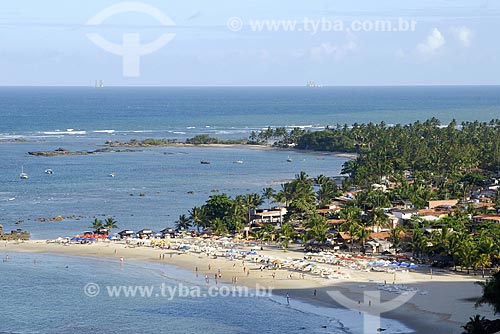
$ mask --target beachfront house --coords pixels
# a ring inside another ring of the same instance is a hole
[[[150,229],[142,229],[136,233],[138,237],[138,238],[143,239],[149,239],[154,236],[154,232]]]
[[[118,236],[119,235],[121,239],[126,239],[134,236],[134,231],[130,230],[124,230],[120,232],[118,232]]]
[[[163,239],[164,238],[175,238],[176,233],[174,229],[172,228],[166,228],[162,230],[161,229],[160,233]]]
[[[328,225],[329,223],[330,229],[335,229],[333,230],[339,231],[340,230],[340,226],[346,222],[346,220],[344,219],[328,219],[327,221]]]
[[[412,202],[408,200],[397,200],[399,201],[395,201],[391,202],[392,206],[396,209],[401,209],[405,210],[409,209],[413,209],[414,207]]]
[[[500,224],[500,215],[494,215],[483,214],[479,215],[473,216],[473,223],[478,224],[482,223],[489,222],[497,224]]]
[[[329,204],[328,204],[316,210],[316,213],[325,217],[328,217],[330,214],[335,213],[340,211],[343,205],[339,202],[334,202]]]
[[[274,224],[279,227],[283,220],[283,216],[287,213],[287,209],[283,207],[276,207],[270,210],[266,209],[261,209],[253,210],[252,217],[252,222],[258,224]]]
[[[452,199],[450,200],[440,200],[428,201],[427,203],[427,207],[428,209],[432,209],[438,207],[443,207],[450,208],[456,206],[458,203],[458,199]]]
[[[414,215],[418,214],[418,211],[414,209],[398,209],[396,210],[392,210],[391,213],[393,222],[396,222],[396,225],[403,224],[407,223],[412,217]]]
[[[377,253],[382,253],[388,251],[389,251],[392,246],[391,242],[390,242],[386,240],[377,238],[374,238],[366,242],[365,247],[365,252],[374,254]]]

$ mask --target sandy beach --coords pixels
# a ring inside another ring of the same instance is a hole
[[[376,312],[375,305],[366,305],[364,298],[364,291],[380,291],[382,304],[399,296],[410,300],[394,310],[384,313],[383,317],[398,320],[417,333],[429,333],[438,334],[461,333],[461,326],[465,324],[472,315],[479,314],[492,318],[494,312],[486,305],[475,310],[474,302],[481,294],[481,288],[473,282],[481,280],[481,276],[463,275],[442,270],[433,270],[432,278],[429,267],[424,267],[408,272],[394,273],[357,270],[332,266],[345,274],[344,278],[337,279],[325,278],[315,274],[298,272],[287,268],[274,270],[260,269],[260,264],[247,260],[230,260],[225,257],[210,257],[203,253],[195,253],[149,247],[130,246],[120,242],[101,242],[90,244],[75,244],[65,245],[58,243],[49,243],[44,240],[33,240],[24,242],[1,242],[0,246],[4,254],[11,252],[50,253],[74,256],[97,257],[128,261],[140,261],[161,262],[193,271],[197,268],[199,275],[211,274],[210,278],[220,269],[224,281],[229,282],[237,276],[237,284],[253,288],[258,285],[273,288],[273,295],[283,297],[288,293],[292,300],[300,300],[308,304],[325,307],[340,307],[339,303],[329,296],[328,292],[338,291],[353,301],[358,301],[360,308]],[[276,258],[303,259],[305,255],[300,249],[290,249],[285,252],[273,246],[264,245],[258,255]],[[410,292],[398,294],[391,290],[391,285],[408,288]]]
[[[358,155],[357,153],[338,152],[320,151],[312,150],[308,149],[286,148],[275,147],[271,145],[245,144],[223,144],[225,143],[217,144],[191,144],[179,142],[180,143],[169,143],[161,145],[135,145],[128,143],[116,143],[116,142],[110,145],[107,144],[102,146],[118,147],[137,148],[150,148],[173,147],[194,147],[217,148],[236,148],[245,149],[266,151],[267,150],[277,150],[295,152],[337,157],[349,159],[356,159]]]

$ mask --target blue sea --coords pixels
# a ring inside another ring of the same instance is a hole
[[[291,300],[290,306],[286,305],[286,297],[281,295],[254,297],[252,293],[233,296],[227,293],[232,287],[219,284],[215,290],[213,281],[207,287],[202,276],[196,277],[194,273],[163,264],[127,262],[122,267],[117,260],[43,254],[16,253],[8,252],[8,247],[0,250],[0,256],[3,260],[8,255],[8,262],[0,262],[0,334],[35,334],[53,333],[57,334],[116,333],[205,333],[210,334],[279,333],[336,333],[340,334],[361,333],[362,319],[358,312],[309,306],[296,300],[290,290]],[[151,293],[110,295],[109,290],[120,286],[152,288]],[[382,326],[390,333],[407,333],[412,331],[396,321],[382,320]],[[180,288],[190,293],[168,293]],[[100,290],[88,290],[89,285],[98,286]]]
[[[106,140],[127,141],[131,139],[158,138],[182,139],[204,133],[223,138],[240,138],[248,136],[250,131],[279,126],[294,127],[316,130],[329,125],[384,121],[388,124],[404,123],[436,117],[446,124],[450,119],[487,121],[500,116],[500,87],[326,87],[314,89],[302,87],[288,88],[82,88],[0,87],[0,140],[22,138],[30,141],[23,143],[0,143],[0,222],[6,230],[21,228],[29,230],[34,238],[51,238],[74,235],[88,229],[94,216],[104,214],[114,216],[120,228],[135,229],[148,228],[159,230],[172,225],[180,214],[185,214],[191,207],[202,205],[211,194],[225,192],[231,195],[262,191],[267,186],[279,188],[283,180],[291,179],[302,170],[312,176],[322,175],[337,176],[346,159],[330,155],[276,150],[253,150],[238,148],[154,148],[132,153],[108,153],[88,156],[38,157],[26,155],[30,151],[54,150],[61,147],[72,150],[94,150],[102,147]],[[59,217],[77,216],[60,222],[38,222],[38,218]],[[30,175],[29,180],[20,180],[19,175],[22,168]],[[55,170],[53,175],[43,174],[49,168]],[[201,165],[200,160],[209,160],[211,165]],[[244,164],[234,164],[241,159]],[[115,172],[116,178],[108,177]]]
[[[239,148],[152,148],[139,152],[59,157],[36,157],[27,155],[29,151],[53,150],[60,147],[72,150],[96,150],[107,140],[125,141],[150,137],[183,139],[204,133],[224,138],[244,138],[253,130],[282,126],[318,130],[328,125],[384,121],[388,124],[405,123],[437,117],[445,124],[453,119],[487,121],[500,116],[500,87],[441,87],[275,88],[4,88],[0,89],[0,140],[25,139],[29,142],[0,142],[0,223],[7,230],[22,228],[31,232],[33,238],[54,238],[74,235],[88,229],[94,216],[104,214],[114,216],[120,228],[137,230],[143,228],[161,229],[172,225],[178,216],[194,206],[200,206],[211,194],[226,192],[231,195],[260,191],[267,186],[277,187],[303,170],[312,176],[323,175],[338,176],[345,158],[327,154],[276,150],[255,150]],[[122,298],[118,300],[101,295],[95,298],[86,297],[82,290],[90,281],[101,285],[128,284],[202,284],[190,273],[164,265],[128,263],[122,268],[115,261],[39,254],[16,254],[0,248],[0,258],[9,255],[9,262],[0,262],[0,333],[202,333],[356,333],[361,320],[344,314],[343,326],[338,320],[342,311],[314,309],[294,301],[293,307],[284,306],[283,295],[272,298],[181,298],[170,301],[156,298]],[[60,216],[75,216],[62,221],[41,222],[36,219]],[[383,327],[394,328],[390,332],[405,331],[397,323],[387,322]],[[21,168],[30,175],[29,180],[20,180]],[[44,169],[52,168],[56,174],[46,175]],[[209,160],[211,165],[201,165],[200,160]]]

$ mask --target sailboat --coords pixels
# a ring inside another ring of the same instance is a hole
[[[22,166],[22,170],[20,174],[20,178],[23,179],[27,179],[29,178],[28,174],[24,172],[24,168]]]
[[[293,161],[289,156],[287,159],[287,162],[292,162]]]

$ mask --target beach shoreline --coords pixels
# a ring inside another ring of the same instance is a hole
[[[119,243],[72,244],[67,246],[42,240],[32,240],[23,242],[3,242],[0,253],[16,252],[60,254],[70,256],[94,257],[112,259],[119,262],[122,257],[125,263],[132,261],[159,263],[175,266],[200,275],[206,275],[213,279],[213,275],[220,271],[222,273],[221,282],[232,283],[233,278],[237,277],[237,284],[253,289],[258,286],[272,289],[273,295],[282,298],[289,293],[292,300],[297,300],[315,306],[338,309],[341,305],[330,297],[328,292],[337,291],[354,301],[364,301],[363,292],[375,290],[382,282],[392,280],[392,274],[375,272],[363,272],[351,271],[349,279],[332,280],[309,274],[302,275],[290,270],[281,269],[273,271],[260,269],[258,265],[249,261],[231,261],[224,257],[212,258],[204,254],[184,253],[174,250],[145,247],[134,247]],[[431,280],[428,273],[420,271],[411,273],[411,278],[398,277],[396,283],[415,287],[421,291],[425,288],[426,294],[416,294],[406,303],[396,309],[383,314],[384,318],[398,321],[417,333],[461,333],[461,326],[466,323],[471,316],[478,314],[493,316],[491,309],[487,305],[475,310],[473,299],[480,296],[481,288],[473,283],[480,277],[462,275],[445,271],[435,271]],[[262,254],[286,257],[303,257],[304,253],[297,250],[290,250],[285,253],[275,247],[266,246]],[[384,302],[394,298],[394,294],[382,292],[380,301]],[[443,289],[444,284],[447,288]]]
[[[321,151],[305,149],[299,149],[292,147],[287,148],[277,147],[270,145],[244,144],[243,143],[237,144],[226,144],[222,143],[214,144],[192,144],[179,142],[177,143],[168,143],[160,145],[136,144],[132,144],[128,142],[114,142],[111,144],[105,144],[102,146],[113,147],[142,148],[155,148],[174,147],[189,148],[193,147],[216,148],[234,148],[256,150],[266,151],[267,150],[273,150],[293,152],[317,154],[321,155],[344,158],[351,159],[357,159],[358,153],[339,152]]]

